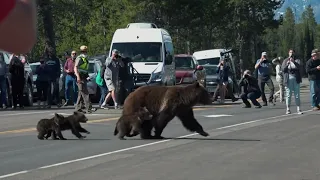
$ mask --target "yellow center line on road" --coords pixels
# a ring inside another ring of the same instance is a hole
[[[36,131],[36,128],[25,128],[21,129],[11,130],[4,131],[0,131],[0,134],[5,134],[18,133],[31,132]],[[111,118],[107,118],[94,120],[90,120],[86,123],[94,123],[105,122],[109,121],[118,120],[119,117],[113,117]],[[194,111],[196,111],[212,109],[219,107],[231,107],[234,105],[219,105],[215,106],[199,108],[194,108]]]

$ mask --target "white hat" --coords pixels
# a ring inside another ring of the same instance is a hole
[[[267,56],[267,53],[266,52],[262,52],[261,56]]]

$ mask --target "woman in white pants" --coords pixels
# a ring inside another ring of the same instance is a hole
[[[277,91],[274,95],[274,100],[276,103],[276,100],[279,96],[280,100],[280,102],[284,102],[284,91],[283,80],[283,76],[281,67],[282,63],[281,62],[283,58],[281,57],[279,57],[274,59],[273,58],[272,63],[276,65],[276,80],[279,86],[279,91]]]

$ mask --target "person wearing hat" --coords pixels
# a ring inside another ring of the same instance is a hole
[[[319,51],[318,49],[314,49],[311,53],[311,57],[306,63],[306,72],[308,73],[308,77],[310,84],[310,96],[313,109],[314,110],[320,110],[320,105],[319,107],[320,99],[320,68]]]
[[[66,101],[64,105],[62,106],[67,106],[69,102],[70,95],[71,95],[73,99],[72,99],[75,106],[77,99],[77,81],[76,76],[74,72],[74,68],[76,56],[76,51],[72,51],[71,54],[71,56],[69,57],[64,65],[64,70],[66,73],[67,74],[65,78],[65,95]],[[68,91],[70,91],[69,87],[72,85],[73,88],[71,89],[74,91],[70,92]]]
[[[274,102],[276,102],[276,100],[279,96],[280,100],[280,102],[284,102],[284,94],[283,79],[283,75],[281,67],[283,58],[282,57],[278,57],[274,59],[273,58],[272,63],[277,66],[275,67],[276,71],[276,80],[279,86],[279,91],[277,91],[274,95]]]
[[[116,98],[116,87],[118,87],[119,75],[119,71],[120,67],[124,67],[124,62],[123,64],[122,58],[119,54],[119,51],[115,49],[112,50],[112,55],[106,59],[105,64],[106,67],[104,72],[104,76],[105,82],[107,86],[109,92],[106,97],[104,103],[103,101],[102,107],[105,106],[108,101],[109,101],[110,97],[111,96],[114,102],[115,109],[119,108],[118,106],[118,102]]]
[[[37,73],[36,84],[37,91],[38,97],[38,108],[41,108],[41,101],[43,105],[43,108],[45,108],[47,99],[47,95],[48,91],[49,83],[48,69],[46,64],[45,63],[44,58],[41,58],[40,61],[40,66],[37,67],[35,73],[36,75]]]
[[[85,106],[85,113],[91,113],[97,109],[93,108],[92,107],[89,96],[89,92],[87,86],[87,82],[89,78],[88,67],[89,69],[89,64],[87,52],[87,46],[84,46],[84,45],[80,47],[80,55],[76,58],[74,68],[74,72],[76,76],[77,80],[78,92],[78,96],[77,101],[75,107],[76,110],[82,112],[81,105],[81,98],[83,99]]]
[[[267,100],[265,94],[265,85],[267,85],[270,90],[269,101],[271,104],[272,102],[274,106],[275,105],[273,101],[274,91],[274,85],[270,75],[270,69],[272,66],[271,62],[267,59],[267,53],[262,51],[261,58],[256,61],[255,69],[257,70],[258,76],[257,75],[258,82],[261,92],[261,96],[264,103],[263,102],[263,106],[267,106]]]

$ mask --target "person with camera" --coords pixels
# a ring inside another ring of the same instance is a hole
[[[249,70],[245,70],[243,76],[240,81],[239,84],[239,88],[243,87],[243,92],[240,96],[240,97],[245,105],[243,108],[251,108],[251,103],[247,100],[250,99],[252,103],[256,108],[260,108],[262,107],[258,101],[256,100],[261,96],[261,92],[258,83],[257,79],[252,76],[250,71]]]
[[[108,101],[109,101],[110,97],[111,96],[114,102],[114,106],[116,110],[117,109],[119,108],[117,99],[116,98],[116,90],[120,89],[119,88],[119,72],[121,67],[124,67],[124,62],[123,64],[122,58],[119,54],[119,51],[113,48],[111,57],[108,57],[105,62],[105,67],[104,76],[105,82],[107,86],[109,92],[106,97],[104,102],[103,102],[102,106],[105,106]]]
[[[228,82],[230,67],[225,63],[224,59],[221,59],[220,63],[218,64],[217,73],[218,75],[217,80],[217,84],[218,84],[214,94],[213,97],[214,101],[216,98],[217,100],[218,92],[221,100],[221,101],[219,102],[224,103],[226,91],[227,90],[226,88],[228,84]]]
[[[320,99],[320,69],[319,50],[317,49],[313,49],[311,55],[311,59],[309,59],[306,63],[306,72],[308,73],[308,77],[310,84],[311,101],[313,109],[314,110],[320,110],[320,105],[319,107]]]
[[[256,71],[257,69],[258,77],[257,75],[258,82],[261,92],[261,96],[264,103],[263,102],[263,106],[267,106],[267,100],[265,94],[265,85],[267,85],[270,90],[269,101],[269,103],[273,103],[273,105],[275,105],[273,101],[274,91],[274,85],[270,75],[270,69],[272,66],[271,62],[267,59],[267,53],[262,51],[261,58],[257,60],[255,67]]]
[[[87,86],[87,83],[89,79],[89,72],[88,74],[89,64],[87,52],[87,46],[84,46],[84,45],[80,47],[80,55],[76,58],[74,68],[74,72],[76,76],[77,80],[78,91],[78,95],[77,102],[75,106],[76,110],[82,112],[81,103],[81,98],[83,99],[85,106],[85,113],[91,113],[97,109],[93,108],[92,107],[90,100],[89,93]]]
[[[300,83],[302,82],[302,78],[300,72],[300,60],[294,58],[294,50],[290,49],[289,52],[289,57],[284,60],[282,64],[283,78],[283,83],[285,87],[286,91],[286,108],[287,106],[286,114],[290,114],[291,113],[290,109],[291,101],[292,90],[294,92],[296,107],[297,105],[297,112],[298,114],[302,114],[301,110],[300,109]]]

